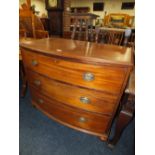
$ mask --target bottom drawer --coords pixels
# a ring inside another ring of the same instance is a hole
[[[98,135],[106,133],[107,128],[110,120],[110,117],[105,115],[105,116],[85,111],[70,107],[56,101],[48,99],[48,98],[41,94],[36,92],[35,90],[31,88],[31,92],[32,100],[33,104],[34,104],[41,110],[46,114],[56,120],[70,127],[77,129],[82,130],[89,133]]]

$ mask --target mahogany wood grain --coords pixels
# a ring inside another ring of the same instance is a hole
[[[118,108],[120,100],[125,88],[130,73],[133,65],[132,52],[130,48],[86,42],[56,38],[52,38],[50,39],[43,39],[35,41],[29,41],[25,43],[20,43],[22,56],[27,75],[31,93],[32,95],[32,104],[34,105],[51,118],[63,124],[78,130],[95,135],[100,136],[102,139],[107,140],[110,130]],[[84,76],[86,73],[92,75],[88,79]],[[85,97],[81,101],[81,97]]]
[[[63,60],[56,58],[51,58],[43,55],[39,55],[35,53],[23,50],[24,51],[22,55],[22,56],[26,63],[26,67],[37,72],[41,74],[46,75],[54,79],[66,82],[72,84],[82,86],[89,88],[107,92],[110,92],[115,94],[119,94],[120,92],[121,87],[123,83],[124,78],[126,74],[126,69],[120,67],[102,66],[86,64],[84,64],[73,62]],[[94,80],[90,81],[84,81],[83,77],[85,73],[91,73],[95,76]],[[37,61],[37,65],[32,65],[32,61],[35,61],[33,60]]]
[[[104,114],[111,115],[113,112],[113,110],[116,105],[117,96],[115,95],[106,94],[104,93],[81,88],[66,84],[62,83],[52,80],[51,79],[35,73],[36,72],[29,71],[28,74],[30,86],[36,89],[36,91],[38,91],[52,99],[53,99],[73,107],[80,108],[89,111]],[[79,99],[83,97],[87,97],[89,99],[89,103],[84,103]]]
[[[94,114],[85,111],[73,108],[70,107],[55,101],[47,98],[44,96],[40,94],[35,91],[31,91],[32,99],[41,109],[45,111],[54,117],[68,124],[88,130],[93,131],[91,132],[96,132],[101,134],[106,133],[107,128],[107,124],[111,117],[99,115],[92,113]],[[42,100],[42,103],[39,102],[39,100]]]
[[[31,99],[32,105],[33,107],[38,109],[39,110],[47,116],[53,120],[64,125],[76,130],[89,134],[102,137],[103,140],[106,141],[107,141],[108,137],[108,134],[106,133],[102,133],[104,134],[95,132],[88,130],[86,130],[82,128],[77,127],[62,121],[51,115],[46,111],[41,108],[37,103],[32,100]]]
[[[119,65],[122,67],[128,66],[132,66],[132,64],[131,60],[133,56],[131,50],[131,48],[128,48],[120,46],[112,45],[108,45],[96,43],[92,43],[85,41],[81,41],[68,39],[60,38],[46,38],[48,39],[43,39],[27,42],[22,42],[21,41],[20,46],[29,50],[32,50],[38,53],[39,53],[53,57],[59,57],[63,59],[70,59],[74,61],[84,62],[85,63],[98,64],[102,65],[103,64],[112,65],[114,64],[115,66]]]

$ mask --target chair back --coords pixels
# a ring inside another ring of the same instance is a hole
[[[25,4],[22,4],[22,7],[19,11],[19,29],[22,30],[20,29],[25,29],[26,33],[27,33],[27,37],[36,38],[44,38],[49,36],[47,31],[44,30],[44,27],[40,19],[35,15],[34,15],[33,11],[29,8],[27,4],[23,3]]]
[[[106,40],[105,38],[105,40],[107,44],[121,45],[121,44],[123,40],[124,32],[118,31],[107,31],[105,35]]]

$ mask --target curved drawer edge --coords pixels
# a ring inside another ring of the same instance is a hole
[[[61,120],[56,118],[41,108],[39,107],[37,103],[34,102],[36,101],[31,100],[32,105],[36,107],[36,108],[42,112],[47,116],[53,120],[57,122],[62,124],[63,125],[76,130],[81,131],[85,133],[97,136],[102,137],[102,139],[106,141],[108,138],[108,134],[105,133],[101,134],[103,133],[98,133],[91,131],[89,131],[85,129],[72,125],[65,122]]]

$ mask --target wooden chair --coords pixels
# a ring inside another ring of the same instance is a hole
[[[99,16],[93,15],[95,14],[85,13],[74,13],[70,16],[74,19],[73,26],[73,30],[71,35],[71,39],[75,39],[88,41],[95,42],[101,42],[99,41],[99,37],[101,34],[100,41],[102,38],[102,43],[110,44],[121,45],[123,39],[124,33],[125,32],[112,30],[110,31],[103,31],[101,32],[98,27],[94,29],[91,22]],[[78,37],[76,37],[76,32],[78,35]],[[82,32],[83,32],[83,40],[82,37]],[[83,23],[85,23],[84,26],[84,28],[83,27]],[[82,31],[83,29],[86,31]],[[78,28],[78,32],[77,30]],[[104,39],[104,43],[103,41]]]
[[[26,39],[24,40],[31,39],[38,39],[45,38],[49,37],[48,31],[46,31],[45,32],[44,27],[40,19],[35,15],[34,14],[32,10],[30,10],[30,3],[29,5],[24,3],[19,11],[19,36],[20,40],[24,38]],[[22,59],[22,57],[20,53],[19,54],[20,66],[19,71],[20,69],[20,73],[22,80],[22,85],[21,96],[24,97],[26,92],[27,84],[27,80],[23,64]]]
[[[21,53],[19,48],[19,76],[20,76],[22,81],[21,96],[24,97],[25,95],[27,84],[26,73],[25,72],[23,63]],[[25,29],[20,29],[19,32],[19,38],[25,38],[26,40],[27,36],[26,31]]]
[[[107,44],[119,45],[120,46],[122,44],[123,40],[124,32],[120,31],[111,30],[109,31],[105,31],[99,32],[98,37],[99,39],[100,37],[99,42]]]
[[[28,37],[39,39],[42,38],[49,37],[48,31],[46,31],[45,32],[44,27],[40,19],[36,15],[35,16],[33,12],[27,4],[23,4],[21,9],[19,11],[19,25],[20,29],[24,29],[23,28],[26,30],[27,36]]]
[[[101,43],[108,44],[119,45],[119,46],[123,44],[124,31],[109,30],[101,31],[100,28],[96,27],[95,29],[88,29],[88,38],[85,40],[88,41],[92,42]]]
[[[108,141],[109,145],[108,143],[109,147],[113,148],[118,141],[123,131],[127,126],[133,118],[135,111],[135,74],[134,69],[133,71],[130,75],[130,76],[127,87],[126,88],[122,97],[121,102],[121,106],[119,107],[121,107],[118,114],[116,122],[115,133],[113,138]]]
[[[121,45],[122,41],[123,41],[123,37],[124,33],[123,32],[115,31],[109,31],[107,32],[105,38],[106,36],[106,43],[108,44]]]
[[[20,29],[19,32],[19,38],[26,38],[27,37],[26,30],[24,29]]]
[[[91,41],[93,37],[94,33],[93,24],[93,20],[95,20],[98,16],[94,14],[90,13],[73,13],[72,12],[71,17],[74,22],[72,23],[73,27],[73,30],[71,35],[71,39],[75,39],[82,40]],[[78,34],[78,37],[76,37],[76,34]]]
[[[135,49],[135,33],[131,33],[131,35],[128,41],[127,46],[129,47],[133,47],[131,48]]]

